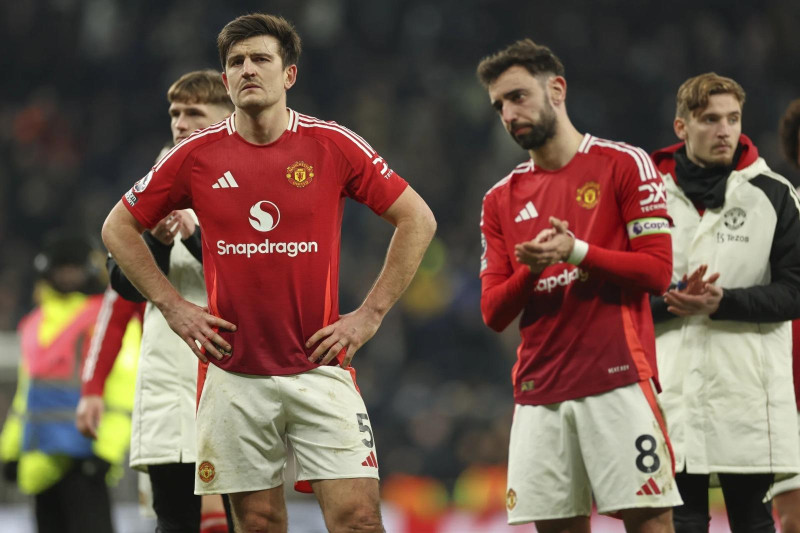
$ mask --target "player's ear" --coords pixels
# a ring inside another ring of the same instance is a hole
[[[686,121],[681,117],[675,117],[673,125],[674,131],[677,137],[682,141],[686,141],[687,137],[686,126]]]
[[[553,76],[548,81],[547,86],[551,102],[554,106],[558,106],[564,103],[566,99],[567,86],[565,78],[561,76]]]
[[[226,73],[223,71],[221,74],[222,80],[224,85],[227,93],[230,97],[230,93],[229,82],[227,78]]]
[[[292,65],[285,69],[284,74],[284,86],[285,90],[289,89],[295,84],[297,77],[297,65]]]

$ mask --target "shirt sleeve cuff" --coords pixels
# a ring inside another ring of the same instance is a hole
[[[582,262],[588,252],[589,248],[588,243],[579,239],[575,238],[573,248],[566,262],[577,266]]]

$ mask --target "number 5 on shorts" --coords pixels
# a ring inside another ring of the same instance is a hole
[[[368,415],[365,413],[357,413],[357,418],[359,430],[361,432],[367,432],[369,436],[369,439],[363,439],[362,442],[366,447],[371,448],[374,446],[374,440],[372,431],[370,426],[362,423],[363,420],[369,421]]]

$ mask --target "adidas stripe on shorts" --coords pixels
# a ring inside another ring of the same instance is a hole
[[[195,494],[228,493],[269,489],[282,485],[287,456],[287,444],[291,446],[296,464],[297,481],[325,479],[378,478],[377,452],[367,411],[350,372],[337,366],[323,366],[300,374],[284,376],[261,376],[227,372],[210,363],[198,407],[197,418],[197,474],[195,478]]]
[[[534,521],[591,515],[593,495],[599,513],[608,514],[625,509],[648,507],[671,507],[682,504],[674,479],[674,460],[652,384],[648,382],[636,383],[597,395],[546,405],[516,405],[510,440],[507,496],[506,500],[509,524],[520,524]]]

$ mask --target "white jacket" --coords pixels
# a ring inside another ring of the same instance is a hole
[[[171,330],[160,312],[152,303],[148,302],[145,310],[142,342],[132,420],[132,432],[130,452],[130,467],[145,471],[147,465],[182,463],[192,463],[196,461],[195,423],[198,359],[180,337]],[[168,279],[185,299],[200,306],[205,306],[207,300],[201,264],[177,238],[170,252]]]
[[[789,182],[771,171],[760,157],[748,166],[729,175],[722,208],[706,209],[702,217],[676,183],[671,173],[662,173],[668,196],[668,211],[674,222],[672,232],[674,265],[673,284],[703,264],[708,264],[708,275],[718,271],[721,275],[717,284],[725,289],[720,308],[713,318],[702,316],[669,319],[656,323],[657,362],[663,391],[659,398],[666,415],[669,435],[676,455],[676,470],[691,473],[773,473],[800,472],[800,450],[792,375],[790,317],[779,319],[790,308],[797,308],[796,296],[784,300],[785,294],[800,294],[795,276],[800,272],[800,203]]]

